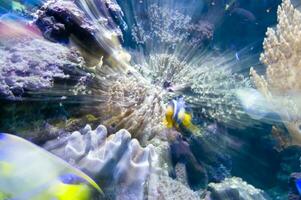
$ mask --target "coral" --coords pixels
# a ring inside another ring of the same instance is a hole
[[[156,169],[152,169],[156,162],[157,156],[152,145],[142,148],[137,140],[131,138],[130,133],[125,130],[121,130],[114,134],[107,137],[107,129],[101,125],[94,130],[88,125],[80,131],[76,131],[69,135],[59,137],[57,139],[48,141],[44,146],[49,151],[62,158],[71,164],[76,166],[93,177],[96,177],[104,183],[105,190],[115,196],[116,199],[143,199],[144,192],[144,188],[147,183],[150,173]]]
[[[40,89],[52,87],[55,78],[60,78],[62,79],[70,77],[65,72],[71,71],[82,66],[84,62],[79,53],[73,49],[69,49],[64,46],[47,41],[40,37],[23,37],[22,39],[12,36],[9,40],[3,41],[0,47],[0,52],[1,56],[0,61],[0,95],[9,98],[21,97],[26,91],[36,91]],[[6,24],[10,25],[10,22],[0,22]],[[21,26],[23,25],[17,24]]]
[[[132,28],[132,36],[135,42],[139,44],[149,44],[153,43],[166,44],[171,45],[173,48],[180,44],[184,45],[197,46],[202,44],[202,43],[211,39],[213,35],[213,31],[214,27],[210,22],[203,20],[198,21],[195,25],[192,21],[191,17],[182,13],[176,9],[171,9],[162,5],[152,4],[146,8],[147,18],[138,16],[136,24]]]
[[[76,131],[71,134],[62,134],[57,139],[48,141],[44,144],[44,148],[65,160],[103,183],[102,186],[107,196],[114,199],[135,199],[139,200],[144,198],[151,199],[168,199],[172,198],[181,199],[185,197],[189,199],[199,199],[198,193],[191,190],[187,186],[187,182],[184,184],[177,180],[175,180],[168,176],[168,168],[164,166],[169,162],[162,158],[166,155],[166,146],[164,142],[155,140],[150,141],[158,146],[149,145],[144,148],[140,147],[138,141],[131,138],[130,133],[125,130],[121,130],[114,134],[107,136],[107,129],[101,125],[94,130],[88,125],[80,131]]]
[[[100,83],[93,87],[93,95],[99,99],[99,105],[96,107],[98,114],[102,116],[102,123],[108,127],[111,127],[117,130],[122,129],[126,129],[131,133],[133,137],[137,138],[144,144],[149,140],[154,137],[155,134],[162,131],[163,126],[162,121],[164,114],[164,109],[165,107],[162,100],[163,91],[148,82],[138,73],[134,70],[127,73],[123,73],[118,70],[112,71],[115,70],[107,66],[102,66],[101,72],[97,72],[96,79]],[[106,113],[106,115],[101,115],[102,113]]]
[[[263,200],[267,199],[265,193],[261,190],[257,189],[243,181],[241,178],[233,177],[231,178],[227,178],[221,183],[210,183],[208,186],[209,196],[208,194],[209,199],[214,200]]]
[[[299,80],[301,63],[300,64],[301,30],[301,12],[295,9],[289,0],[284,0],[278,10],[278,23],[275,29],[269,28],[266,33],[266,37],[263,44],[264,50],[260,57],[261,62],[267,67],[265,77],[258,75],[256,71],[252,68],[250,69],[250,73],[258,90],[264,95],[268,102],[273,106],[272,110],[279,114],[291,135],[293,145],[294,144],[301,144],[301,134],[300,130],[301,120],[300,116],[301,106],[299,102],[300,97],[298,93],[301,89],[301,85]]]
[[[99,101],[99,105],[97,108],[99,115],[106,113],[102,118],[101,122],[108,127],[113,127],[118,130],[123,128],[128,130],[132,135],[144,144],[156,135],[163,132],[164,127],[162,122],[165,114],[165,108],[169,100],[179,96],[183,96],[185,100],[192,109],[196,119],[201,119],[214,120],[231,126],[240,127],[244,127],[252,122],[245,114],[236,96],[235,91],[240,88],[251,87],[249,80],[240,75],[231,72],[227,67],[229,62],[226,57],[221,56],[217,57],[213,60],[205,56],[201,59],[188,61],[182,59],[175,54],[152,54],[146,59],[138,62],[126,72],[122,72],[122,70],[117,68],[112,68],[106,65],[97,68],[94,73],[97,82],[92,89],[92,93]]]
[[[170,142],[170,152],[171,156],[172,164],[175,168],[173,172],[174,176],[178,178],[177,169],[177,165],[182,164],[185,166],[185,170],[187,175],[187,181],[191,189],[197,190],[206,188],[208,182],[219,182],[223,180],[231,175],[232,163],[232,158],[226,150],[226,145],[222,138],[226,136],[219,130],[218,133],[212,133],[198,137],[191,136],[189,139],[178,136],[177,138]]]
[[[85,77],[81,78],[79,82],[71,92],[76,95],[83,95],[94,103],[93,110],[87,110],[92,114],[103,124],[111,130],[126,129],[144,145],[157,134],[162,133],[164,128],[162,121],[164,117],[166,104],[172,99],[181,95],[193,109],[195,118],[213,120],[229,125],[235,122],[235,126],[245,127],[250,121],[244,119],[244,113],[235,97],[235,90],[244,87],[250,87],[248,80],[240,75],[232,73],[228,66],[230,62],[227,55],[220,55],[213,60],[208,57],[212,55],[201,56],[198,52],[191,56],[186,57],[176,53],[151,53],[148,57],[138,53],[136,54],[131,66],[126,63],[131,59],[129,55],[123,51],[114,31],[109,23],[99,22],[91,15],[92,5],[83,0],[79,1],[69,1],[54,0],[46,2],[37,13],[36,23],[46,38],[53,41],[62,40],[68,40],[70,37],[83,43],[84,48],[79,48],[86,61],[85,69],[92,74],[92,83],[87,87]],[[209,39],[212,35],[212,26],[204,21],[194,24],[189,17],[178,11],[169,12],[166,8],[156,10],[156,5],[152,5],[149,10],[152,14],[150,18],[154,34],[171,45],[175,44],[181,46],[180,41],[188,40],[196,44],[205,38]],[[123,15],[118,7],[114,6],[114,1],[99,1],[104,7],[100,6],[100,10],[109,8]],[[93,63],[95,67],[87,67],[89,60],[86,56],[88,54],[97,56],[97,64]],[[89,53],[83,53],[83,49],[88,49]],[[180,18],[184,24],[177,24]],[[109,17],[103,14],[104,18]]]
[[[74,2],[57,0],[50,1],[40,9],[36,22],[44,34],[62,34],[68,38],[72,33],[88,50],[92,51],[89,55],[97,54],[99,64],[94,63],[93,67],[86,68],[93,75],[93,82],[87,87],[79,83],[73,92],[75,94],[85,94],[95,103],[92,110],[83,106],[82,110],[92,113],[103,124],[110,130],[126,129],[136,138],[144,145],[155,136],[165,131],[162,121],[164,117],[166,104],[172,99],[181,95],[193,109],[194,115],[198,120],[205,118],[209,120],[215,120],[230,126],[235,121],[235,127],[244,127],[250,123],[249,118],[245,119],[245,114],[236,98],[235,90],[250,86],[249,80],[242,76],[231,72],[228,65],[231,61],[227,55],[220,55],[211,60],[209,54],[204,56],[195,50],[193,55],[184,55],[174,52],[168,53],[152,52],[148,55],[141,53],[133,52],[135,60],[128,64],[131,59],[128,53],[123,51],[111,30],[109,24],[104,25],[95,21],[95,17],[91,16],[91,10],[93,10],[93,4],[89,4],[83,0]],[[211,39],[213,28],[209,22],[203,21],[193,24],[190,17],[176,10],[171,12],[165,7],[160,8],[156,5],[152,5],[147,8],[152,31],[144,30],[148,33],[153,35],[142,34],[146,37],[153,38],[159,43],[157,47],[164,51],[165,47],[181,47],[182,43],[189,44],[182,41],[189,41],[196,46],[204,40]],[[110,7],[112,1],[108,1],[104,4]],[[145,23],[142,28],[149,27]],[[85,58],[86,53],[81,51]],[[98,45],[94,49],[93,45]],[[84,60],[89,62],[89,58]]]
[[[170,91],[169,96],[184,95],[186,102],[194,108],[199,108],[202,110],[194,110],[194,112],[199,114],[208,119],[214,119],[220,122],[229,124],[233,120],[243,118],[244,113],[239,103],[235,97],[235,91],[240,88],[251,87],[249,80],[240,75],[231,72],[226,66],[227,56],[216,57],[213,61],[208,54],[199,62],[190,62],[183,60],[175,55],[165,54],[155,54],[150,56],[147,67],[143,66],[140,69],[142,75],[153,80],[150,80],[157,85],[162,87],[167,81],[171,87],[165,88]],[[241,119],[241,123],[245,123],[242,119]],[[189,94],[190,91],[193,94]]]

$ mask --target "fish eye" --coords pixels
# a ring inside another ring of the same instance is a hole
[[[83,178],[71,173],[69,173],[59,176],[59,179],[63,182],[61,183],[68,184],[77,184],[84,183],[86,182],[84,178],[83,180]]]

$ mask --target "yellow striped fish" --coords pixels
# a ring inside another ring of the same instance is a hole
[[[99,193],[102,197],[103,193],[99,186],[87,175],[81,171],[73,167],[66,162],[43,149],[19,137],[13,135],[0,133],[0,198],[7,199],[38,200],[90,200],[93,192]]]

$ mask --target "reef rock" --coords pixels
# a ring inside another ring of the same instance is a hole
[[[266,200],[267,198],[265,194],[262,190],[258,189],[257,189],[251,185],[250,185],[245,182],[240,178],[234,177],[230,178],[226,178],[223,182],[219,183],[210,183],[208,187],[208,191],[207,195],[205,199],[216,200]]]
[[[13,99],[13,98],[22,96],[27,91],[36,91],[40,89],[51,87],[55,78],[69,78],[65,71],[72,71],[76,68],[83,66],[83,60],[77,51],[58,44],[52,43],[43,39],[42,37],[24,37],[21,39],[13,36],[8,39],[10,40],[2,41],[3,45],[0,46],[0,96]],[[11,22],[1,22],[1,25],[5,24],[5,28],[13,28]],[[22,27],[18,27],[17,29],[22,29]]]
[[[52,41],[67,41],[72,33],[78,36],[81,34],[92,37],[93,26],[91,22],[87,19],[82,11],[75,5],[73,1],[49,1],[37,12],[38,18],[35,22],[42,32],[44,37]]]
[[[72,35],[72,37],[74,42],[80,46],[85,56],[89,59],[98,59],[102,56],[110,56],[112,49],[119,49],[121,48],[118,40],[122,38],[122,34],[120,26],[125,27],[125,23],[122,18],[123,14],[118,4],[114,1],[103,0],[101,1],[93,1],[93,3],[89,3],[85,1],[75,0],[77,1],[65,0],[50,0],[43,5],[36,13],[36,18],[35,23],[43,33],[44,37],[51,41],[57,42],[64,42],[68,43]],[[95,61],[90,65],[95,65]]]
[[[121,130],[116,133],[109,136],[107,134],[107,129],[101,125],[94,130],[88,125],[80,131],[76,131],[71,134],[47,142],[44,146],[49,151],[62,158],[71,164],[76,166],[93,177],[103,181],[103,185],[104,189],[108,194],[112,195],[114,199],[125,199],[138,200],[143,199],[144,189],[147,185],[149,174],[156,171],[154,168],[157,156],[152,145],[142,148],[136,139],[131,139],[130,133],[125,130]]]
[[[169,199],[176,200],[183,200],[181,199],[190,200],[199,200],[200,198],[198,192],[195,192],[191,190],[191,189],[180,182],[168,176],[162,175],[163,176],[159,176],[158,183],[157,192],[157,196],[154,197],[156,198],[150,198],[148,199],[155,200],[171,200]]]

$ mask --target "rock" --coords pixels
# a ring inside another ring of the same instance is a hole
[[[263,191],[252,186],[245,182],[240,178],[234,177],[230,178],[226,178],[223,182],[219,183],[210,183],[208,186],[209,195],[206,197],[212,200],[265,200],[268,198],[267,197]]]
[[[35,23],[43,33],[44,37],[51,41],[69,43],[71,35],[75,44],[81,47],[81,51],[85,56],[86,60],[92,60],[94,66],[101,56],[109,57],[113,49],[120,49],[119,42],[118,40],[122,38],[122,33],[117,23],[115,23],[114,19],[122,24],[126,23],[122,20],[123,14],[118,4],[114,1],[103,0],[94,2],[97,7],[91,7],[92,4],[86,5],[81,5],[87,3],[84,1],[60,0],[50,0],[43,5],[40,10],[37,11]],[[90,14],[93,10],[94,15]],[[95,9],[97,14],[95,14]]]
[[[150,199],[152,200],[156,200],[154,199],[161,200],[183,200],[181,199],[190,200],[199,200],[200,198],[199,194],[198,193],[193,191],[184,185],[180,182],[175,180],[170,177],[166,176],[160,176],[157,185],[158,183],[157,194],[158,194],[157,198]]]
[[[21,97],[27,91],[38,91],[38,90],[52,87],[55,78],[65,79],[70,76],[65,72],[70,72],[75,71],[74,69],[79,68],[84,64],[83,59],[75,49],[70,49],[62,45],[50,42],[37,35],[33,35],[29,36],[28,34],[32,34],[23,23],[13,23],[9,21],[0,21],[1,26],[5,26],[7,33],[14,30],[15,34],[6,40],[3,40],[0,49],[0,96],[7,98],[13,99],[17,97]],[[18,31],[22,30],[18,33],[15,32],[16,26],[18,26]]]

